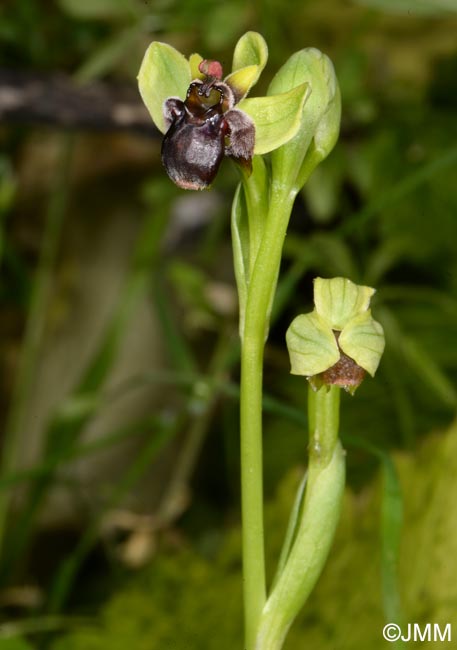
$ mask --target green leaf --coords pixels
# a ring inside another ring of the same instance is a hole
[[[400,483],[395,466],[391,458],[386,454],[380,455],[382,462],[382,473],[383,477],[382,486],[381,519],[382,560],[381,565],[384,611],[386,620],[393,622],[400,623],[402,618],[401,613],[401,599],[399,591],[399,583],[398,573],[400,546],[403,523],[403,497]]]
[[[334,333],[330,327],[314,312],[297,316],[292,322],[286,333],[286,340],[291,363],[291,373],[308,377],[324,372],[339,360],[340,355]]]
[[[299,484],[295,497],[295,499],[290,513],[285,536],[278,563],[277,571],[272,583],[272,589],[273,589],[283,570],[287,562],[298,529],[300,524],[300,517],[302,510],[307,480],[307,472],[305,472],[303,477]]]
[[[309,84],[303,84],[285,93],[272,96],[245,99],[239,104],[239,108],[249,115],[254,121],[256,130],[255,149],[255,154],[264,154],[280,147],[294,137],[300,127],[303,108],[310,93]]]
[[[191,81],[191,72],[189,62],[183,55],[170,45],[159,42],[153,42],[148,48],[143,59],[138,76],[139,90],[142,98],[157,128],[164,134],[166,128],[163,113],[163,105],[166,99],[173,97],[185,98],[188,87]]]
[[[341,333],[338,341],[343,352],[353,359],[361,367],[365,370],[372,376],[374,376],[384,350],[385,342],[383,329],[381,325],[371,317],[371,312],[368,310],[352,319]]]
[[[369,307],[370,299],[375,292],[374,288],[357,285],[346,278],[338,277],[330,279],[315,278],[314,283],[314,302],[316,311],[328,324],[333,329],[338,330],[342,330],[350,320],[362,312],[366,312]]]
[[[329,553],[340,514],[345,482],[345,454],[338,439],[328,463],[314,470],[314,477],[310,466],[302,516],[296,537],[285,566],[262,611],[256,639],[257,648],[280,648],[292,622],[302,607],[317,582]]]
[[[258,32],[249,31],[240,38],[235,47],[233,58],[232,70],[235,71],[248,66],[254,65],[258,66],[258,77],[261,74],[268,60],[268,47],[263,37]]]
[[[457,392],[454,384],[445,374],[431,354],[412,336],[403,336],[401,350],[405,360],[411,367],[422,381],[444,404],[454,409],[457,402]]]

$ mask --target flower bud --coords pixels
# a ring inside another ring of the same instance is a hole
[[[296,316],[285,335],[290,357],[292,374],[304,375],[317,390],[322,384],[338,385],[353,393],[360,384],[366,372],[374,376],[384,349],[385,342],[382,326],[372,318],[369,306],[370,300],[375,291],[370,287],[357,285],[344,278],[325,279],[316,278],[314,282],[314,302],[315,308],[312,313]]]
[[[284,146],[273,152],[272,159],[273,177],[279,185],[288,185],[295,193],[300,190],[313,170],[331,151],[338,137],[340,124],[341,102],[340,93],[333,66],[329,58],[316,48],[306,48],[292,55],[274,77],[269,87],[268,94],[284,93],[305,82],[310,88],[310,96],[303,108],[300,127],[295,136]]]

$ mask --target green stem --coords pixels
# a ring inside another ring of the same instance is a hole
[[[335,386],[328,388],[324,386],[316,392],[309,388],[310,449],[309,456],[308,479],[302,515],[290,553],[284,568],[264,608],[260,622],[255,650],[280,650],[290,626],[317,582],[327,558],[339,518],[345,479],[345,465],[344,452],[338,439],[340,389]]]
[[[262,453],[262,400],[263,354],[270,313],[280,265],[283,243],[294,199],[294,194],[279,191],[273,192],[263,235],[256,257],[249,283],[241,355],[241,393],[240,397],[241,461],[243,542],[243,562],[246,650],[254,650],[258,625],[266,599],[265,563],[264,556]]]
[[[309,456],[309,466],[325,467],[331,460],[338,439],[339,423],[340,395],[340,387],[333,385],[329,387],[325,386],[316,391],[309,384],[308,389],[308,408],[310,437]]]

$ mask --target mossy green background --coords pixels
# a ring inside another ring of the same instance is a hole
[[[104,605],[98,618],[93,624],[55,642],[52,650],[100,650],[109,647],[115,650],[130,647],[146,650],[169,648],[180,650],[220,650],[242,647],[239,531],[234,529],[211,559],[185,547],[161,552],[147,569]],[[454,624],[457,589],[457,543],[455,494],[457,489],[457,424],[444,433],[430,437],[415,454],[397,454],[394,460],[404,496],[404,523],[399,560],[399,572],[404,611],[404,634],[408,634],[406,623],[416,623],[424,628],[427,623],[437,624],[443,632],[448,623]],[[342,516],[328,564],[302,615],[292,628],[285,646],[287,650],[306,648],[331,648],[337,650],[380,650],[389,646],[381,636],[385,620],[382,605],[380,553],[380,515],[381,481],[378,477],[360,492],[346,491]],[[281,537],[301,472],[297,469],[289,473],[268,505],[266,515],[270,566],[279,552]],[[413,647],[441,648],[439,639],[435,641],[411,643]]]

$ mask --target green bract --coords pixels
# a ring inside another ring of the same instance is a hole
[[[268,95],[275,95],[302,84],[308,84],[312,92],[301,113],[301,124],[295,136],[286,145],[272,155],[272,170],[277,182],[290,187],[295,193],[300,190],[315,167],[329,154],[336,142],[339,132],[341,108],[340,92],[332,63],[326,55],[314,48],[306,48],[292,55],[274,77],[268,90]]]
[[[310,91],[308,83],[301,82],[280,90],[277,94],[266,97],[245,99],[246,95],[257,81],[266,64],[268,56],[267,46],[262,36],[254,32],[249,32],[240,38],[234,50],[232,73],[225,77],[224,81],[232,90],[236,100],[236,108],[244,112],[253,120],[255,127],[255,141],[254,154],[265,154],[281,146],[295,136],[301,124],[303,108]],[[160,42],[153,42],[146,51],[138,76],[140,94],[157,128],[164,134],[167,130],[163,109],[165,101],[172,97],[184,100],[192,80],[204,78],[198,67],[203,58],[198,54],[192,54],[188,59],[171,46]]]
[[[325,279],[316,278],[314,282],[314,299],[315,309],[310,313],[296,317],[287,331],[286,339],[291,361],[291,373],[309,377],[323,373],[339,362],[343,352],[361,368],[373,376],[379,364],[385,345],[382,326],[372,318],[369,306],[370,300],[375,291],[370,287],[357,285],[344,278]]]

